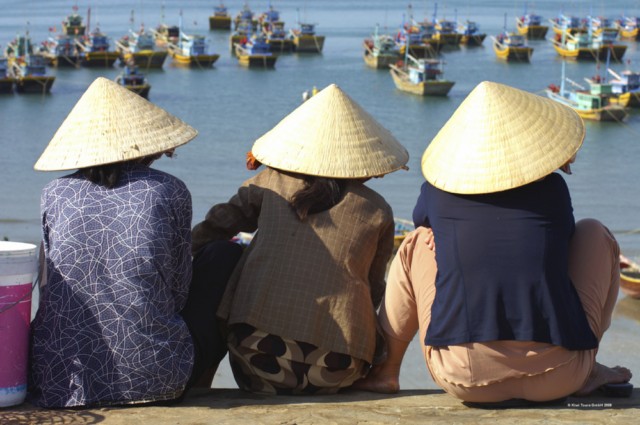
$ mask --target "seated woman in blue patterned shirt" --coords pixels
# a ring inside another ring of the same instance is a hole
[[[88,89],[63,123],[36,164],[37,171],[79,169],[72,174],[53,180],[42,192],[43,249],[45,262],[39,309],[32,325],[31,371],[29,393],[32,402],[43,407],[60,407],[158,402],[177,399],[227,352],[217,352],[212,323],[205,320],[208,313],[199,307],[215,298],[216,291],[194,271],[192,280],[191,229],[192,210],[190,193],[182,181],[166,173],[148,167],[164,154],[171,156],[175,148],[196,137],[196,130],[149,102],[104,78],[98,78]],[[234,265],[233,258],[225,258],[220,262]],[[225,282],[224,272],[218,276]]]

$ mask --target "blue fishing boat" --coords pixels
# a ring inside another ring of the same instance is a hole
[[[111,49],[111,43],[107,35],[101,32],[100,28],[96,28],[84,42],[80,47],[80,65],[84,67],[97,68],[108,68],[112,67],[119,57],[119,53],[116,51]]]
[[[542,17],[534,13],[529,13],[527,9],[527,4],[525,1],[525,7],[524,14],[520,17],[516,17],[517,30],[519,34],[531,39],[544,39],[548,31],[548,26],[542,24]]]
[[[291,29],[290,32],[290,37],[293,43],[294,49],[296,52],[309,53],[320,53],[322,52],[325,40],[325,36],[316,34],[315,27],[316,24],[312,23],[300,23],[299,21],[297,28]]]
[[[147,98],[151,87],[146,77],[135,64],[125,65],[122,73],[116,77],[115,82],[133,92],[139,94],[142,98]]]
[[[480,32],[479,25],[474,21],[467,20],[462,24],[458,24],[458,29],[462,36],[460,40],[460,45],[473,46],[481,46],[483,42],[486,37],[486,34]]]
[[[241,23],[248,23],[250,26],[253,33],[258,29],[259,21],[254,17],[254,13],[246,2],[245,2],[242,9],[238,13],[234,19],[234,30],[237,30]]]
[[[612,93],[617,101],[616,103],[630,107],[640,107],[640,72],[632,71],[628,69],[618,73],[607,67],[607,71],[615,78],[609,82],[612,86]]]
[[[284,22],[278,21],[273,22],[262,22],[262,30],[265,36],[266,42],[269,46],[270,51],[276,53],[289,53],[293,51],[293,42],[284,28]]]
[[[229,30],[231,27],[231,22],[232,20],[230,16],[227,8],[221,0],[219,5],[215,6],[213,14],[209,18],[209,28],[212,30]]]
[[[240,65],[249,68],[274,68],[278,56],[272,53],[264,35],[262,34],[255,34],[243,44],[239,43],[236,43],[235,48],[235,53],[238,59]]]
[[[21,93],[49,93],[52,86],[55,80],[55,76],[48,75],[46,69],[46,59],[43,55],[35,53],[33,47],[28,31],[25,35],[19,35],[15,40],[8,44],[5,53],[7,59],[8,73],[14,77],[14,81],[16,92]]]
[[[132,62],[137,66],[144,69],[153,68],[157,69],[162,68],[168,55],[168,50],[157,48],[154,34],[141,26],[140,31],[135,31],[129,30],[129,35],[123,37],[116,42],[116,49],[119,53],[119,59],[122,64],[126,64]]]

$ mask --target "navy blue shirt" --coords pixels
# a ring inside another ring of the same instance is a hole
[[[597,348],[598,342],[590,327],[577,293],[568,275],[568,256],[570,239],[575,229],[575,224],[569,191],[563,178],[556,172],[541,180],[518,188],[501,192],[476,195],[461,195],[445,192],[425,182],[422,187],[413,215],[415,226],[432,227],[436,243],[436,258],[438,269],[436,280],[436,294],[432,309],[432,315],[425,341],[427,345],[440,346],[497,340],[515,340],[544,342],[565,347],[570,350],[583,350]]]

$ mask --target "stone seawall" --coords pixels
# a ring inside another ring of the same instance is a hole
[[[84,410],[48,410],[38,409],[26,404],[13,408],[0,409],[0,421],[1,425],[46,424],[167,425],[262,424],[266,425],[397,424],[473,424],[489,422],[493,425],[534,424],[628,424],[637,423],[640,413],[640,390],[636,387],[631,398],[606,398],[598,394],[583,398],[569,398],[561,403],[536,407],[501,409],[483,409],[468,407],[439,390],[406,390],[394,395],[380,395],[366,392],[348,391],[337,395],[308,397],[292,396],[278,396],[271,397],[248,394],[236,389],[194,390],[181,404],[169,407],[151,407],[103,408]]]

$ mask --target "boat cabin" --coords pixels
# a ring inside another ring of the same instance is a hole
[[[215,6],[214,9],[214,16],[221,17],[227,17],[228,15],[228,11],[226,6],[223,5],[225,4],[220,4],[219,6]]]
[[[456,31],[456,23],[452,21],[444,20],[438,22],[438,31],[443,34],[455,33]]]
[[[44,76],[46,73],[46,60],[43,56],[39,55],[32,55],[27,57],[28,59],[25,68],[25,75],[34,76]]]
[[[426,81],[432,81],[437,80],[442,73],[442,61],[435,59],[419,59],[414,62],[414,64],[408,68],[410,82],[417,84]]]
[[[193,35],[185,38],[183,50],[191,56],[196,56],[203,55],[207,54],[206,49],[207,49],[205,37],[201,35]]]
[[[467,20],[463,26],[463,34],[467,36],[471,36],[477,34],[479,31],[479,27],[477,23],[473,21],[469,21]]]
[[[104,52],[109,50],[109,40],[105,34],[101,33],[99,29],[95,29],[97,30],[91,34],[91,41],[90,48],[92,52]]]
[[[155,42],[154,36],[150,33],[143,30],[139,31],[141,32],[136,33],[132,33],[134,40],[135,50],[139,51],[148,50],[154,50]]]
[[[612,89],[612,94],[622,94],[631,91],[636,91],[640,90],[640,73],[627,70],[622,72],[619,79],[613,80],[611,81]]]
[[[522,21],[525,26],[540,26],[542,22],[542,18],[540,15],[532,14],[528,14],[522,17]]]
[[[300,25],[300,35],[315,35],[315,24],[303,23],[301,24]]]

